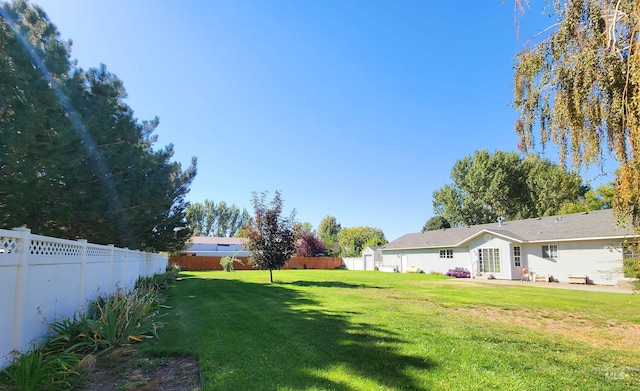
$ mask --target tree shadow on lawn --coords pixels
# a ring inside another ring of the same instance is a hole
[[[178,336],[189,336],[181,341],[169,341],[161,336],[156,348],[167,351],[190,350],[199,357],[205,389],[251,390],[258,389],[273,390],[281,388],[351,390],[356,384],[358,388],[396,389],[430,389],[428,385],[411,376],[408,372],[428,371],[436,367],[435,362],[425,357],[405,355],[399,352],[399,345],[408,343],[396,332],[367,324],[352,322],[348,311],[338,312],[330,308],[324,309],[312,294],[275,284],[269,285],[230,280],[202,279],[188,279],[172,287],[170,302],[172,306],[168,328],[173,328]]]
[[[305,287],[316,287],[339,288],[361,288],[380,289],[384,289],[383,287],[366,285],[367,284],[350,284],[339,281],[314,281],[298,280],[300,281],[287,282],[275,281],[276,284],[283,285],[291,285]]]

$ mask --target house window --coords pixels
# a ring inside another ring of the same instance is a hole
[[[514,246],[513,248],[514,262],[514,266],[519,267],[521,266],[521,248],[518,246]]]
[[[453,257],[453,249],[443,249],[445,250],[440,250],[439,255],[440,253],[440,258],[452,259]]]
[[[557,258],[557,245],[543,245],[542,248],[542,256],[543,258],[552,259]]]
[[[500,273],[501,271],[500,250],[496,248],[489,249],[479,249],[478,255],[479,267],[480,272],[493,273]]]

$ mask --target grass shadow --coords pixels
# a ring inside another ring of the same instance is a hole
[[[354,289],[358,288],[385,289],[378,286],[371,286],[364,284],[352,284],[339,281],[313,281],[299,280],[297,281],[287,282],[277,281],[277,284],[284,285],[291,285],[305,287],[314,287],[337,288],[350,288]]]
[[[170,289],[169,302],[171,320],[160,333],[160,339],[149,346],[150,351],[157,354],[189,351],[199,357],[205,389],[228,390],[253,389],[318,389],[351,390],[355,381],[359,388],[429,390],[429,385],[421,384],[410,373],[434,369],[435,361],[423,357],[411,356],[400,353],[400,346],[405,343],[398,333],[363,323],[352,322],[349,311],[339,312],[325,308],[306,291],[288,288],[286,283],[269,285],[235,280],[189,278],[183,280]],[[361,285],[332,282],[323,283],[299,281],[291,285],[360,288]]]

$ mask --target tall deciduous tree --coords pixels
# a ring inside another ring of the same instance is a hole
[[[61,42],[57,30],[41,8],[19,1],[0,4],[0,172],[0,226],[26,226],[38,233],[72,239],[80,237],[96,243],[110,243],[125,247],[175,251],[182,247],[190,232],[184,228],[185,196],[196,173],[194,158],[190,167],[183,171],[179,163],[172,162],[173,149],[171,145],[158,150],[153,148],[156,138],[153,133],[158,124],[158,119],[141,122],[134,118],[132,109],[125,103],[126,93],[122,82],[104,66],[86,71],[75,67],[69,60],[70,42]]]
[[[248,224],[250,223],[251,217],[248,211],[243,208],[242,211],[234,204],[230,205],[223,201],[217,204],[213,201],[205,200],[204,203],[193,203],[188,206],[186,212],[187,226],[192,230],[194,235],[199,236],[233,237]]]
[[[611,209],[613,204],[614,188],[614,184],[613,182],[599,186],[595,189],[589,190],[584,196],[573,202],[567,203],[563,206],[559,212],[559,214],[564,214],[584,212],[606,209]]]
[[[422,232],[442,229],[445,228],[451,228],[451,225],[447,219],[441,216],[435,216],[431,218],[425,223],[425,224],[422,229]]]
[[[295,217],[295,211],[288,217],[282,217],[283,202],[279,191],[275,191],[273,200],[267,205],[266,200],[267,192],[253,193],[252,200],[254,208],[254,219],[245,230],[245,236],[248,240],[249,260],[256,267],[270,272],[270,281],[273,282],[272,271],[285,265],[295,251],[295,233],[293,228]]]
[[[563,162],[570,158],[575,167],[601,162],[604,151],[612,151],[615,158],[621,165],[616,175],[614,207],[621,221],[631,223],[636,230],[640,228],[640,3],[636,0],[567,0],[548,2],[554,22],[541,36],[540,41],[518,53],[515,59],[514,86],[514,106],[520,113],[516,126],[522,149],[526,151],[534,147],[534,128],[540,128],[540,140],[543,145],[550,141],[560,146],[560,156]],[[521,7],[524,0],[515,0]]]
[[[315,234],[315,230],[313,228],[312,224],[308,222],[296,222],[294,225],[294,230],[297,236],[299,236],[303,234],[304,233],[311,233]]]
[[[341,255],[347,257],[357,257],[361,255],[363,249],[369,246],[379,246],[388,243],[382,230],[377,228],[367,227],[352,227],[341,229],[338,235],[338,239],[341,249]]]
[[[306,230],[304,230],[297,234],[297,238],[295,244],[295,252],[298,256],[305,257],[315,257],[325,253],[325,244],[320,240],[315,232]]]
[[[453,182],[434,192],[433,199],[434,212],[448,220],[453,226],[482,224],[496,221],[500,216],[510,219],[520,219],[557,214],[564,203],[575,200],[586,192],[587,188],[582,185],[582,180],[578,174],[568,173],[561,167],[536,155],[529,155],[524,159],[514,152],[497,151],[492,154],[487,151],[476,151],[474,155],[456,162],[451,172]]]
[[[335,217],[327,215],[323,219],[320,223],[318,229],[318,235],[320,239],[324,242],[327,255],[333,252],[334,245],[338,242],[338,235],[341,229],[341,225],[337,221]]]

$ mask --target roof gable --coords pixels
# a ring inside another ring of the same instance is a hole
[[[510,232],[493,230],[489,229],[482,229],[482,230],[464,239],[460,242],[455,244],[456,247],[467,243],[479,237],[487,234],[499,237],[514,242],[521,243],[525,241],[521,238],[517,236]]]

